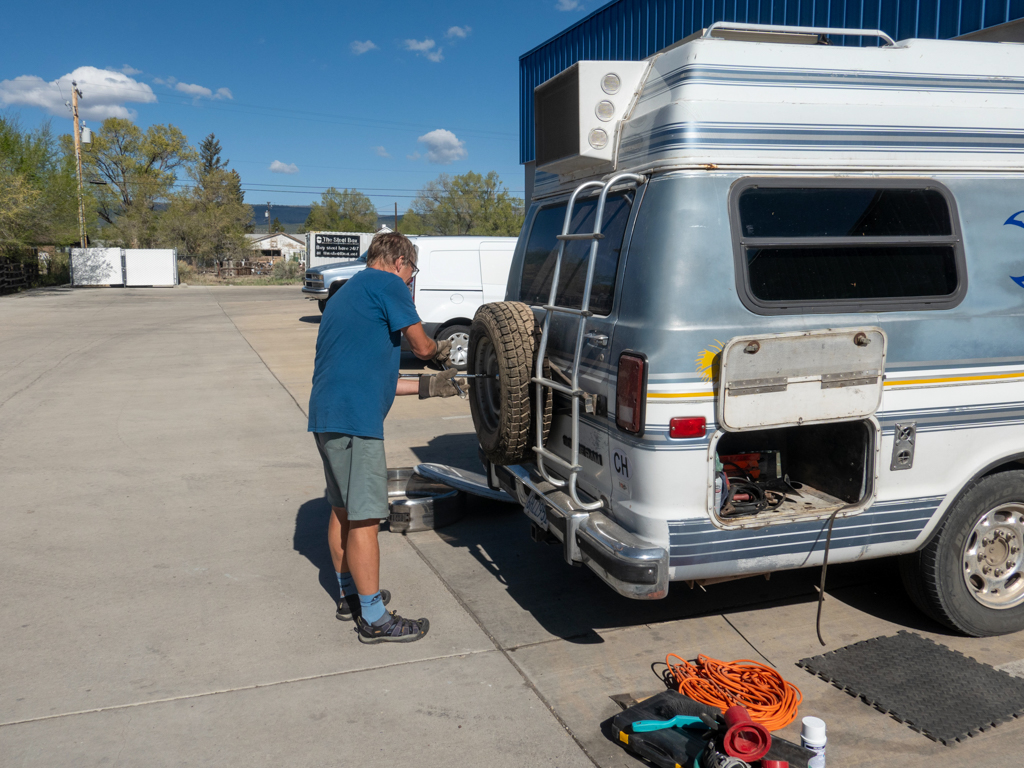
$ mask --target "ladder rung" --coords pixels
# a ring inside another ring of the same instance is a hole
[[[574,390],[570,387],[561,384],[550,379],[546,379],[542,377],[535,377],[530,379],[532,383],[536,383],[556,390],[570,396],[583,397],[586,393],[583,389]]]
[[[597,240],[604,239],[604,235],[601,233],[578,233],[576,234],[560,234],[556,236],[556,239],[566,241]]]
[[[582,465],[574,465],[552,452],[545,448],[533,446],[533,450],[545,458],[553,461],[569,471],[575,473],[582,471]]]
[[[593,312],[589,310],[584,310],[558,306],[559,305],[542,305],[542,308],[548,311],[574,315],[580,315],[585,317],[589,317],[593,315]]]

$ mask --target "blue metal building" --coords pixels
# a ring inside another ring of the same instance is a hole
[[[526,165],[527,198],[532,192],[534,148],[533,88],[580,60],[640,60],[719,21],[785,25],[879,29],[896,39],[917,38],[957,38],[996,42],[1024,42],[1024,0],[614,0],[520,57],[520,162]],[[834,44],[875,45],[875,39],[855,37],[833,39]]]

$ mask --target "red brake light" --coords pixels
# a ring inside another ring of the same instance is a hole
[[[705,436],[706,432],[706,421],[705,417],[677,417],[671,419],[669,423],[669,436],[672,438],[700,438]]]
[[[620,357],[618,367],[616,389],[616,422],[618,427],[630,433],[638,434],[642,432],[645,407],[645,383],[647,363],[645,358],[635,353],[625,352]]]

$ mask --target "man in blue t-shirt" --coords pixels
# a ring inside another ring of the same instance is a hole
[[[377,538],[380,520],[388,516],[386,460],[383,443],[383,423],[396,395],[418,394],[420,398],[455,396],[454,369],[417,380],[399,378],[400,346],[402,332],[418,359],[446,363],[451,342],[430,340],[423,329],[408,287],[418,270],[414,245],[398,232],[375,236],[367,253],[367,267],[348,281],[326,305],[318,333],[308,425],[323,461],[329,501],[333,507],[327,535],[341,593],[337,618],[355,621],[360,642],[412,642],[425,636],[430,625],[427,619],[410,620],[384,610],[391,593],[379,589],[379,550]]]

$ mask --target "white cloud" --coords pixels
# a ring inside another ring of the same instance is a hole
[[[297,165],[293,163],[289,164],[284,163],[278,160],[274,160],[269,167],[270,172],[285,174],[295,174],[299,172]]]
[[[227,88],[219,88],[215,93],[212,89],[196,84],[190,84],[182,82],[178,82],[173,78],[169,78],[163,81],[158,80],[156,81],[171,87],[180,92],[190,96],[196,99],[205,98],[214,100],[233,99],[231,91]]]
[[[126,75],[131,76],[141,74],[141,70],[136,69],[129,65],[126,64],[117,70],[118,71]]]
[[[413,153],[406,156],[408,160],[415,161],[420,160],[421,156],[419,152],[413,152]]]
[[[212,98],[212,90],[197,84],[190,84],[179,82],[173,87],[178,91],[197,98],[203,97],[208,98]]]
[[[463,39],[467,37],[471,31],[471,27],[467,26],[462,27],[458,26],[451,26],[446,33],[446,37],[451,38],[458,38]]]
[[[428,150],[427,157],[429,162],[446,165],[458,160],[466,158],[468,154],[463,141],[457,139],[454,133],[444,129],[437,129],[418,138],[419,142],[425,144]]]
[[[355,40],[350,43],[350,47],[353,54],[357,55],[361,55],[369,51],[377,49],[379,47],[370,40],[362,41]]]
[[[386,158],[391,157],[391,156],[387,151],[385,147],[381,146],[375,146],[373,148],[378,156]]]
[[[579,9],[583,7],[581,0],[558,0],[555,7],[558,11],[570,11]]]
[[[0,106],[18,105],[38,107],[52,115],[63,117],[68,115],[64,102],[71,99],[71,82],[76,80],[83,95],[80,100],[80,115],[86,119],[101,120],[111,116],[133,120],[137,115],[137,111],[124,106],[127,102],[142,103],[153,103],[158,100],[149,85],[137,81],[123,73],[112,70],[86,66],[80,67],[57,80],[48,82],[37,76],[25,75],[0,81]]]
[[[405,49],[413,51],[424,56],[429,60],[433,62],[439,62],[443,59],[442,48],[435,48],[436,44],[434,40],[429,38],[422,41],[411,39],[404,40]]]

